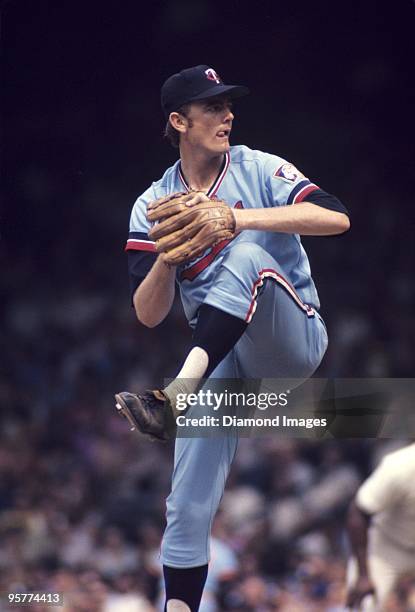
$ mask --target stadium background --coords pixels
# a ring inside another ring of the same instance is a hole
[[[176,70],[199,63],[210,63],[227,81],[249,85],[252,95],[238,103],[232,142],[281,154],[327,191],[335,193],[349,207],[353,230],[340,238],[305,238],[331,342],[320,376],[361,377],[412,377],[415,345],[412,201],[413,34],[415,3],[403,0],[389,6],[370,0],[363,3],[294,3],[190,0],[138,3],[9,0],[1,3],[1,110],[2,123],[1,223],[0,516],[0,592],[14,588],[58,590],[67,592],[67,610],[152,610],[160,582],[157,555],[172,460],[172,447],[152,445],[131,435],[113,411],[113,391],[155,386],[163,376],[173,375],[191,339],[179,303],[160,328],[147,331],[136,322],[130,306],[124,247],[131,207],[136,197],[176,159],[176,152],[162,139],[163,119],[159,106],[159,83]],[[341,611],[347,543],[344,532],[344,511],[354,491],[385,450],[397,442],[358,439],[326,442],[262,439],[242,442],[215,528],[215,565],[203,611]],[[391,611],[415,609],[414,584],[408,580],[391,603]]]

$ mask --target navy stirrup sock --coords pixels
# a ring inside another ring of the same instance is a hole
[[[208,571],[208,565],[192,568],[180,569],[182,568],[173,568],[163,565],[163,569],[166,593],[166,602],[164,610],[166,612],[167,608],[167,602],[172,599],[180,600],[187,604],[192,612],[198,611]]]
[[[246,329],[248,324],[240,318],[222,311],[217,308],[207,304],[203,304],[199,309],[196,327],[192,341],[192,347],[198,346],[206,351],[209,357],[209,365],[205,377],[207,378],[216,367],[230,351],[243,334]]]

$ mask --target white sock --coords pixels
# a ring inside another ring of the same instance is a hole
[[[191,612],[190,608],[187,605],[187,604],[180,600],[174,599],[172,599],[167,602],[167,612]]]
[[[207,353],[203,348],[196,346],[191,349],[176,379],[171,382],[162,392],[169,398],[175,418],[184,411],[178,411],[176,407],[176,398],[179,393],[187,395],[196,391],[200,380],[205,374],[209,364],[209,357]]]
[[[177,376],[177,378],[195,378],[199,379],[203,377],[208,367],[209,363],[209,358],[207,352],[202,348],[197,346],[192,348],[187,357],[180,371]]]

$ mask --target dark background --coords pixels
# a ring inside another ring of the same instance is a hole
[[[94,546],[105,549],[108,527],[121,529],[124,544],[144,545],[145,536],[132,528],[142,519],[154,518],[156,530],[161,530],[172,450],[137,443],[113,412],[113,393],[124,388],[132,390],[159,384],[162,377],[173,375],[184,356],[190,335],[178,302],[165,323],[153,331],[138,325],[130,305],[124,245],[133,201],[176,160],[177,152],[162,140],[164,122],[159,103],[160,85],[172,72],[204,62],[214,67],[226,82],[249,86],[251,95],[237,103],[232,142],[278,154],[298,166],[313,182],[339,197],[350,210],[351,229],[345,236],[304,239],[329,331],[329,349],[319,374],[343,377],[412,377],[415,354],[414,292],[413,145],[415,2],[259,2],[190,0],[150,2],[11,0],[1,3],[1,196],[0,395],[1,417],[0,490],[0,530],[6,538],[2,591],[20,577],[33,587],[60,576],[65,538],[61,526],[66,520],[73,536],[92,523],[99,534]],[[289,451],[257,449],[257,465],[248,478],[237,462],[230,491],[247,482],[264,496],[266,509],[288,493],[280,485],[268,483],[271,464],[278,473],[293,462],[314,470],[313,485],[347,464],[361,480],[373,465],[374,444],[363,440],[314,445],[300,440]],[[341,558],[342,513],[352,494],[346,491],[338,506],[327,510],[325,529],[332,553]],[[46,552],[39,543],[31,560],[16,553],[28,540],[28,527],[22,517],[43,517],[44,531],[37,542],[52,542]],[[280,569],[258,560],[258,576],[282,573],[295,561],[278,553]],[[256,541],[269,541],[270,550],[255,553],[257,559],[276,558],[271,535]],[[104,572],[105,585],[122,591]],[[154,471],[142,469],[150,458],[156,463]],[[82,569],[76,567],[71,579],[82,580]]]
[[[360,353],[375,343],[387,363],[381,375],[410,375],[411,361],[399,358],[398,336],[404,352],[412,351],[414,329],[406,314],[413,302],[412,265],[413,259],[412,188],[413,104],[414,2],[404,1],[389,5],[373,1],[361,3],[303,3],[299,4],[189,1],[147,3],[15,1],[3,5],[1,32],[3,153],[2,174],[2,260],[5,315],[16,297],[60,296],[69,291],[113,294],[129,303],[123,248],[133,200],[176,159],[176,151],[162,141],[163,117],[159,107],[159,86],[170,73],[198,63],[212,64],[227,82],[248,84],[253,94],[238,104],[233,141],[284,156],[327,191],[336,194],[350,210],[352,229],[346,237],[304,239],[333,340],[339,318],[364,319],[369,336],[361,338]],[[367,375],[364,364],[346,361],[334,367],[337,375]]]

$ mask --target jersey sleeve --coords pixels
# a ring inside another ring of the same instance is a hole
[[[264,154],[263,165],[264,179],[268,200],[270,206],[281,206],[295,204],[306,200],[308,196],[320,188],[303,175],[294,165],[277,156]]]
[[[153,265],[157,257],[154,241],[149,240],[148,235],[150,224],[146,218],[147,205],[151,201],[157,199],[154,188],[150,187],[147,191],[138,198],[135,203],[131,215],[129,233],[125,249],[127,253],[131,300],[133,297],[134,293]]]
[[[400,475],[394,463],[385,458],[368,479],[360,487],[356,495],[356,505],[363,511],[370,514],[375,514],[393,506],[400,501],[402,494],[400,483]]]
[[[148,232],[151,226],[146,217],[147,207],[149,203],[157,198],[153,187],[150,187],[147,191],[142,194],[136,201],[133,207],[130,219],[129,233],[125,249],[125,251],[142,251],[155,253],[155,246],[154,242],[148,239]]]
[[[349,216],[349,212],[342,202],[335,196],[326,192],[321,189],[317,189],[308,195],[306,199],[307,201],[316,205],[333,211],[342,213]]]

